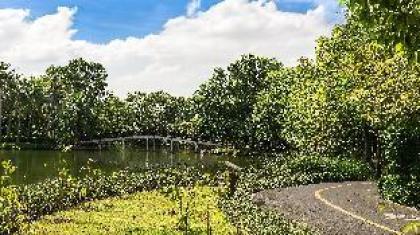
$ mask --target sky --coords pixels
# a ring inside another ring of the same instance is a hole
[[[338,5],[336,0],[140,0],[104,0],[100,1],[84,0],[0,0],[0,60],[10,63],[18,72],[29,76],[42,74],[49,65],[65,65],[70,59],[81,57],[101,63],[107,68],[109,75],[109,87],[116,95],[125,96],[128,92],[141,91],[146,92],[163,90],[175,95],[190,96],[200,84],[209,78],[215,67],[225,67],[243,54],[251,53],[263,56],[276,58],[288,65],[294,65],[300,56],[314,57],[315,40],[320,36],[329,35],[333,26],[344,21],[343,10]]]

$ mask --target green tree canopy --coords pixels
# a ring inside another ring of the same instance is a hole
[[[99,133],[99,120],[97,114],[100,103],[105,95],[107,73],[105,69],[100,63],[88,62],[82,59],[71,60],[67,66],[52,66],[47,69],[45,76],[50,83],[48,93],[50,101],[50,123],[54,133],[53,138],[57,137],[67,143],[73,143],[82,140],[96,137]]]
[[[396,47],[397,51],[405,50],[409,54],[415,56],[417,61],[419,60],[420,44],[420,0],[340,0],[349,8],[351,17],[356,21],[361,23],[371,30],[371,36],[382,43]]]
[[[226,71],[220,68],[215,70],[211,79],[204,84],[195,93],[193,97],[194,112],[196,115],[195,119],[197,123],[198,130],[202,138],[216,140],[234,144],[243,147],[249,147],[256,144],[257,140],[254,138],[257,128],[253,121],[253,110],[258,98],[260,92],[269,88],[269,73],[282,69],[282,64],[273,59],[268,59],[251,55],[246,55],[237,61],[229,65]]]

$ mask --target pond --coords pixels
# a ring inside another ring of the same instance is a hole
[[[78,175],[82,174],[80,170],[89,163],[92,168],[98,168],[105,172],[110,172],[122,169],[131,168],[148,168],[159,165],[173,165],[180,164],[194,165],[198,167],[210,168],[223,159],[219,156],[208,154],[202,155],[189,151],[180,151],[172,153],[164,149],[157,149],[152,151],[148,151],[140,149],[127,149],[123,150],[115,150],[89,151],[85,150],[65,152],[57,151],[31,150],[8,151],[0,150],[0,161],[5,160],[11,160],[12,164],[17,167],[16,171],[13,175],[13,182],[16,184],[28,184],[38,182],[45,178],[57,176],[60,169],[65,168],[73,175]]]

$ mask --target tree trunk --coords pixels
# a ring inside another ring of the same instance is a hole
[[[375,133],[374,151],[376,162],[376,176],[379,178],[382,174],[382,164],[383,160],[382,151],[380,132],[379,130],[376,130]]]
[[[377,140],[378,138],[377,145],[377,175],[379,178],[382,174],[382,161],[383,163],[382,149],[380,135],[379,130],[377,133]]]
[[[369,130],[367,125],[365,123],[364,125],[364,131],[363,129],[364,133],[363,132],[364,136],[364,160],[368,163],[372,162],[371,161],[369,154]]]
[[[376,168],[376,165],[374,161],[376,156],[376,151],[377,137],[373,134],[372,133],[372,129],[366,122],[363,126],[363,136],[364,141],[363,145],[363,155],[365,162],[369,164],[372,168]]]
[[[16,143],[18,144],[20,143],[21,127],[21,118],[18,114],[17,118],[17,122],[19,123],[17,123],[16,138]]]

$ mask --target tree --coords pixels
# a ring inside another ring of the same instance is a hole
[[[251,55],[247,55],[228,66],[226,71],[220,68],[214,70],[213,77],[199,88],[195,93],[192,99],[194,112],[198,130],[202,138],[217,141],[221,141],[233,144],[240,148],[251,147],[257,144],[258,141],[253,137],[256,135],[257,127],[252,120],[253,109],[258,97],[258,93],[269,88],[269,81],[268,77],[270,73],[281,69],[282,65],[274,59],[268,59]]]
[[[286,134],[288,141],[299,148],[309,152],[334,155],[343,154],[360,156],[364,137],[360,126],[365,126],[359,114],[358,105],[347,99],[352,90],[360,87],[366,79],[369,79],[369,74],[364,71],[356,72],[363,64],[359,62],[370,59],[364,58],[364,50],[368,49],[370,45],[357,26],[350,24],[334,28],[331,38],[319,38],[315,61],[301,60],[300,64],[293,69],[295,80],[292,86],[288,104]]]
[[[20,88],[19,77],[14,71],[10,69],[10,65],[2,62],[0,64],[0,104],[1,108],[0,119],[0,136],[3,140],[8,141],[10,140],[15,141],[19,141],[19,136],[16,134],[20,131],[17,126],[20,121],[18,118],[19,114],[18,109],[18,104],[20,96]]]
[[[50,81],[50,106],[52,115],[50,115],[51,120],[51,128],[57,131],[55,138],[60,142],[64,144],[72,144],[80,140],[90,139],[98,136],[99,124],[97,113],[101,102],[105,95],[106,82],[107,74],[105,69],[100,63],[88,62],[82,59],[71,60],[67,66],[52,66],[47,69],[46,75]]]
[[[109,138],[113,138],[126,136],[134,133],[133,130],[133,121],[131,116],[132,112],[132,107],[126,102],[117,97],[110,93],[104,100],[101,104],[101,107],[98,112],[98,116],[100,121],[100,137],[102,138],[106,137]]]
[[[252,118],[252,122],[256,129],[254,139],[255,137],[259,149],[267,151],[276,151],[283,150],[290,147],[285,140],[285,121],[287,117],[287,108],[288,100],[295,77],[293,75],[293,69],[287,68],[283,68],[269,74],[268,78],[269,86],[259,92],[255,103],[253,107]]]
[[[385,50],[383,45],[371,40],[367,31],[360,30],[359,25],[350,23],[344,26],[337,27],[331,38],[321,38],[318,42],[316,62],[298,65],[295,69],[297,79],[293,86],[289,103],[288,128],[288,140],[298,146],[311,152],[324,153],[335,155],[344,154],[362,157],[368,161],[376,163],[378,175],[386,168],[389,157],[390,148],[397,139],[389,136],[397,136],[403,132],[407,123],[414,123],[410,120],[415,120],[420,110],[420,96],[418,90],[420,86],[419,64],[411,62],[405,56]]]
[[[0,64],[0,138],[4,137],[3,136],[3,107],[4,93],[6,80],[9,75],[8,72],[9,65],[6,64],[2,62]]]
[[[419,60],[420,42],[420,2],[417,0],[397,0],[393,1],[389,0],[340,0],[349,8],[351,17],[356,21],[361,23],[367,28],[371,30],[371,35],[373,38],[386,45],[396,47],[396,51],[405,51],[407,54],[415,56],[417,61]]]
[[[182,110],[184,109],[185,101],[183,98],[174,97],[167,93],[162,91],[146,94],[137,92],[133,94],[129,94],[126,100],[128,102],[128,106],[132,108],[132,115],[134,128],[134,133],[138,134],[157,135],[167,136],[168,135],[175,134],[174,126],[176,121],[182,116]]]

